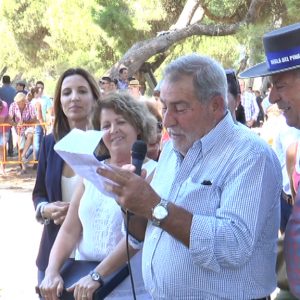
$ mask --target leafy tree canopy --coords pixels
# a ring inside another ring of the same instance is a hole
[[[82,66],[99,77],[107,72],[115,76],[119,66],[123,64],[128,66],[131,74],[137,74],[147,65],[159,78],[161,68],[172,59],[184,53],[198,52],[210,55],[221,61],[225,67],[241,68],[241,62],[253,64],[264,59],[261,39],[263,34],[271,29],[298,21],[300,9],[300,2],[296,0],[180,0],[74,0],[4,0],[0,1],[1,61],[0,72],[4,67],[12,77],[22,77],[28,80],[42,79],[47,82],[55,81],[61,72],[70,66]]]

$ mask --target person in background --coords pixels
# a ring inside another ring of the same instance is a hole
[[[46,121],[46,117],[45,113],[43,114],[44,107],[43,106],[44,101],[42,98],[43,89],[37,86],[31,90],[31,92],[33,96],[33,98],[31,102],[34,107],[35,107],[37,118],[39,124],[36,125],[34,129],[34,141],[33,145],[34,153],[34,158],[37,162],[39,159],[39,157],[41,142],[44,135]]]
[[[33,136],[29,138],[31,139],[27,139],[25,143],[24,150],[23,148],[22,162],[27,170],[27,165],[31,155],[33,152],[33,144],[34,136]],[[32,99],[34,98],[30,90],[26,95],[26,101],[29,103],[34,107],[36,115],[37,123],[39,120],[41,115],[41,111],[40,106],[38,110],[37,107],[32,103]],[[28,130],[31,136],[33,132],[34,134],[34,127],[27,127],[29,128]]]
[[[8,141],[9,133],[10,128],[1,125],[1,124],[8,123],[8,104],[4,101],[0,99],[0,171],[0,175],[5,175],[5,164],[3,164],[3,162],[5,159],[5,149],[7,141]]]
[[[265,119],[264,121],[268,120],[267,119],[267,114],[268,108],[272,105],[269,100],[270,90],[271,92],[272,87],[272,83],[268,81],[267,84],[267,90],[265,94],[265,98],[264,96],[263,100],[261,104],[264,112]]]
[[[119,71],[118,88],[120,90],[127,90],[128,88],[128,81],[129,83],[128,76],[128,69],[126,67],[122,67],[122,69],[121,67]]]
[[[100,98],[100,91],[97,83],[91,74],[85,70],[80,68],[69,68],[60,77],[56,85],[54,97],[54,111],[56,117],[54,123],[53,132],[43,138],[37,172],[36,180],[32,195],[37,220],[44,225],[37,258],[36,262],[38,270],[38,286],[44,277],[51,249],[59,229],[65,218],[73,192],[77,184],[78,177],[73,171],[60,157],[54,150],[55,143],[61,139],[74,128],[85,130],[91,128],[91,115],[95,104]]]
[[[162,81],[160,81],[155,87],[153,93],[153,97],[156,102],[158,110],[161,111],[162,109],[162,105],[160,99],[160,89]],[[170,138],[167,130],[162,125],[162,128],[161,149],[163,146]]]
[[[141,86],[138,80],[137,79],[133,79],[129,81],[128,90],[131,95],[138,100],[145,100],[140,91],[140,88]]]
[[[297,189],[295,191],[292,176],[293,172],[296,165],[296,158],[297,154],[296,152],[292,154],[291,150],[295,144],[300,138],[300,132],[295,128],[291,127],[286,124],[286,120],[281,110],[280,114],[277,120],[278,125],[277,130],[275,137],[274,135],[273,149],[277,155],[280,162],[282,171],[283,179],[283,187],[281,197],[281,216],[280,231],[284,234],[288,220],[292,211],[292,206],[294,202]],[[291,164],[291,157],[293,162]]]
[[[53,115],[52,114],[53,106],[53,102],[51,99],[51,98],[44,94],[44,83],[41,81],[37,81],[35,85],[40,91],[39,97],[40,99],[42,112],[43,116],[43,120],[47,120],[47,114]]]
[[[161,151],[162,130],[163,130],[162,120],[162,116],[159,107],[158,103],[148,100],[145,103],[148,109],[152,115],[156,118],[157,122],[157,134],[152,137],[149,142],[147,146],[147,157],[154,160],[154,161],[158,161]]]
[[[210,57],[193,54],[177,58],[166,67],[162,84],[160,96],[163,107],[163,122],[170,135],[170,142],[164,145],[150,186],[142,177],[133,174],[134,167],[109,169],[99,168],[97,173],[114,182],[106,184],[106,190],[115,194],[116,201],[124,208],[133,213],[128,229],[136,243],[143,240],[143,276],[146,288],[153,299],[267,299],[276,287],[276,276],[275,271],[277,240],[279,225],[280,196],[282,185],[282,177],[279,162],[275,154],[266,143],[255,134],[243,126],[236,126],[227,108],[227,94],[228,90],[225,72],[221,65]]]
[[[246,121],[246,125],[250,128],[252,128],[255,124],[256,123],[259,112],[259,108],[257,104],[255,95],[251,92],[245,88],[245,81],[243,80],[239,80],[241,93],[241,103],[244,108]]]
[[[103,96],[109,93],[110,91],[111,93],[111,85],[112,81],[110,77],[106,76],[103,76],[99,82],[101,92]]]
[[[280,28],[267,33],[263,36],[263,41],[266,57],[266,61],[250,68],[239,74],[243,78],[265,76],[270,76],[272,86],[269,95],[269,100],[272,105],[276,104],[285,117],[287,125],[300,129],[300,61],[299,57],[300,39],[300,23],[290,25]],[[300,208],[299,189],[298,189],[293,209],[285,230],[284,247],[287,274],[289,287],[293,295],[300,298],[300,269],[299,265],[300,255],[300,237],[299,233],[300,215]],[[299,168],[299,161],[296,162]],[[296,190],[299,187],[295,186]]]
[[[235,122],[240,122],[240,123],[245,125],[246,123],[244,109],[242,105],[241,104],[241,95],[240,86],[238,81],[236,77],[235,71],[231,69],[226,69],[225,71],[227,80],[228,88],[228,108],[231,113],[232,117]]]
[[[92,271],[102,278],[127,262],[125,238],[122,233],[123,216],[119,206],[113,197],[101,192],[89,181],[83,180],[77,187],[71,202],[69,211],[52,248],[45,278],[40,287],[42,293],[46,299],[57,299],[57,295],[61,294],[63,286],[63,281],[59,273],[64,262],[70,254],[73,248],[77,246],[75,259],[81,260],[100,261],[99,265]],[[94,113],[95,124],[100,122],[100,127],[105,133],[102,140],[104,142],[102,154],[108,157],[105,163],[114,166],[120,166],[131,163],[131,147],[137,139],[143,140],[146,144],[152,135],[156,135],[156,120],[149,112],[144,104],[138,102],[126,93],[116,93],[108,95],[99,102]],[[75,292],[73,297],[77,300],[81,299],[92,300],[93,292],[100,286],[99,282],[94,280],[90,274],[86,275],[66,290]],[[142,300],[152,298],[144,289],[144,285],[141,274],[141,250],[131,260],[132,271],[137,299]],[[132,293],[130,279],[128,276],[106,299],[132,300]],[[147,170],[147,177],[151,177],[156,165],[155,161],[145,158],[143,168]],[[133,247],[129,247],[131,255],[137,252]]]
[[[35,123],[37,121],[36,116],[35,110],[31,103],[26,100],[26,96],[22,91],[16,94],[14,99],[14,103],[11,104],[9,108],[9,120],[10,124],[14,125],[18,136],[18,144],[19,156],[22,160],[21,169],[19,175],[26,173],[26,161],[25,156],[27,151],[32,143],[33,139],[33,132],[34,130],[31,124]]]
[[[118,88],[118,80],[116,79],[112,79],[111,86],[111,92],[117,92]]]
[[[16,94],[16,90],[11,84],[11,80],[9,75],[4,75],[2,79],[2,87],[0,87],[0,99],[4,100],[8,105],[8,107],[14,102],[14,98]]]
[[[259,112],[255,126],[256,127],[261,127],[263,124],[265,118],[264,113],[264,111],[262,105],[263,98],[262,97],[260,91],[256,90],[254,92],[256,99],[257,104],[259,108]]]
[[[42,137],[44,136],[46,127],[45,126],[47,122],[48,122],[47,117],[53,115],[53,103],[50,98],[46,95],[44,94],[44,90],[45,86],[43,81],[37,81],[35,85],[35,88],[37,88],[39,92],[35,95],[35,99],[39,99],[33,101],[38,102],[41,107],[43,123],[35,127],[34,151],[35,153],[35,160],[39,160],[39,154],[41,145]],[[33,167],[34,170],[37,166],[35,163]]]
[[[21,80],[20,80],[16,82],[16,91],[19,92],[24,92],[22,93],[27,94],[28,92],[29,91],[25,90],[26,85],[25,81]]]
[[[0,89],[0,99],[4,100],[7,103],[8,107],[8,109],[13,102],[14,102],[14,98],[16,94],[16,90],[11,85],[10,75],[4,75],[2,79],[2,83],[3,83],[2,87]],[[8,147],[8,156],[12,157],[14,153],[13,144],[13,138],[11,128],[9,131]]]

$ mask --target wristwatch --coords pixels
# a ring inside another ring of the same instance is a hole
[[[101,275],[96,271],[94,270],[92,270],[89,274],[94,282],[95,281],[96,281],[100,283],[100,286],[103,286],[104,284],[104,282]]]
[[[161,199],[160,203],[155,206],[152,210],[152,224],[155,226],[160,226],[161,222],[167,218],[168,214],[168,201],[164,199]]]

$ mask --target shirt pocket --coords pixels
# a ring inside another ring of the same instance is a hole
[[[215,216],[216,212],[220,205],[221,197],[221,193],[220,188],[215,184],[211,182],[211,185],[200,183],[204,180],[199,180],[198,182],[194,182],[191,180],[187,180],[181,187],[176,200],[175,203],[180,206],[192,213],[195,214],[210,216]]]

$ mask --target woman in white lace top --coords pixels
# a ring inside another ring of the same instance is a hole
[[[75,260],[95,260],[100,262],[94,271],[104,277],[110,274],[127,261],[125,236],[122,230],[123,218],[121,209],[114,199],[102,193],[90,182],[83,180],[79,187],[75,190],[68,213],[52,248],[45,278],[40,287],[42,295],[46,298],[54,299],[63,292],[63,280],[58,272],[74,247],[77,245]],[[99,123],[101,130],[106,132],[103,137],[102,153],[110,156],[106,161],[109,165],[122,166],[131,162],[131,147],[138,138],[147,142],[156,134],[156,121],[142,102],[138,102],[126,93],[114,93],[108,95],[98,104],[94,114],[94,124]],[[145,290],[141,272],[141,252],[130,246],[131,264],[137,299],[152,299]],[[74,299],[92,300],[93,293],[100,285],[99,281],[95,281],[88,273],[68,290],[74,292]],[[128,276],[118,287],[114,289],[106,299],[133,299],[130,280]],[[143,165],[147,172],[148,179],[153,173],[156,165],[154,161],[146,158]]]

